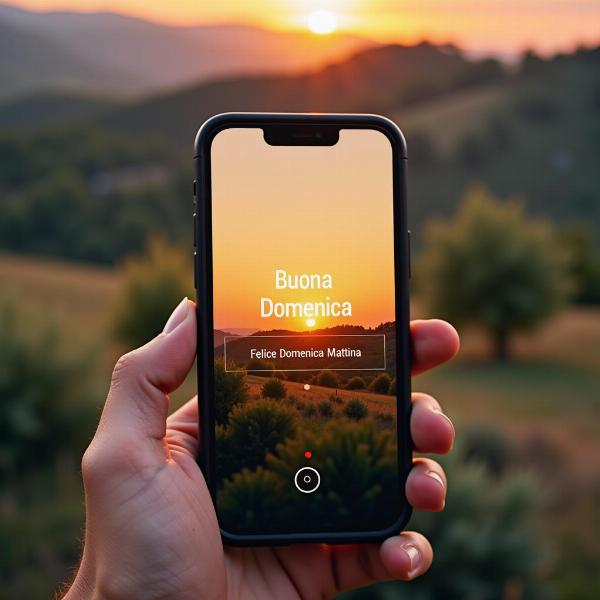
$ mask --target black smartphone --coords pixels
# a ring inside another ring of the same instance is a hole
[[[406,144],[397,125],[380,116],[364,115],[239,113],[214,116],[201,126],[195,141],[195,273],[198,313],[198,368],[201,446],[199,460],[214,501],[223,539],[231,545],[271,545],[304,542],[342,543],[381,540],[402,529],[412,512],[403,492],[413,456],[409,430],[410,392],[409,306],[408,301],[409,245],[406,215]]]

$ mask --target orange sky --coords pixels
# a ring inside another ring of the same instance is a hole
[[[238,21],[278,28],[305,28],[308,16],[312,11],[323,8],[334,12],[337,16],[340,29],[383,40],[397,40],[410,42],[425,38],[435,41],[453,41],[474,49],[507,52],[533,46],[543,51],[572,48],[578,42],[600,43],[600,0],[236,0],[201,1],[197,0],[173,0],[169,2],[145,0],[15,0],[21,6],[34,9],[109,10],[131,14],[174,24]]]
[[[212,147],[214,307],[215,328],[306,329],[306,319],[262,318],[260,314],[260,297],[267,297],[280,302],[313,302],[326,300],[351,301],[352,318],[317,318],[315,328],[344,324],[359,324],[370,326],[394,319],[394,287],[392,209],[392,155],[390,143],[383,134],[370,130],[347,130],[341,132],[339,143],[332,147],[270,147],[263,141],[261,129],[230,129],[217,134]],[[290,273],[330,273],[333,278],[333,288],[301,290],[275,289],[275,269],[283,269]]]

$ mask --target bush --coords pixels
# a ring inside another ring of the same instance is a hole
[[[337,375],[333,371],[325,370],[320,372],[317,378],[317,384],[324,387],[337,388],[339,385],[339,379]]]
[[[429,599],[505,598],[508,590],[518,582],[519,597],[525,599],[545,598],[544,587],[539,579],[538,566],[543,555],[540,551],[544,544],[537,537],[533,524],[538,514],[538,499],[533,481],[523,474],[510,474],[498,480],[491,477],[481,465],[462,463],[459,451],[442,460],[449,482],[445,510],[438,514],[415,513],[410,525],[429,539],[435,549],[436,557],[428,573],[411,583],[410,597]],[[404,598],[405,585],[390,585],[390,597]]]
[[[235,407],[229,417],[228,433],[231,437],[232,450],[237,458],[237,470],[246,467],[252,469],[262,463],[266,454],[273,451],[278,444],[295,435],[297,424],[297,414],[295,410],[284,406],[272,400],[262,399],[244,405]]]
[[[349,418],[357,421],[365,418],[368,414],[368,410],[366,405],[361,399],[354,398],[349,400],[343,410],[344,415]]]
[[[324,400],[319,403],[318,408],[319,413],[322,417],[329,418],[333,416],[334,412],[333,407],[331,401],[327,400]]]
[[[366,388],[366,383],[364,379],[359,376],[355,376],[350,379],[346,385],[346,389],[351,390],[363,389]]]
[[[388,394],[391,382],[390,376],[386,373],[382,373],[375,377],[369,386],[370,390],[376,393],[383,394]]]
[[[38,467],[54,460],[62,453],[80,455],[91,435],[96,419],[95,397],[90,397],[87,364],[91,357],[81,353],[83,357],[74,358],[67,356],[60,345],[57,328],[51,323],[37,323],[32,327],[32,318],[17,311],[13,302],[5,301],[0,307],[0,472],[23,476],[26,469]]]
[[[262,529],[267,530],[272,524],[273,516],[278,515],[281,519],[284,506],[281,502],[284,483],[272,472],[259,467],[253,472],[247,469],[233,475],[232,479],[225,482],[222,490],[217,497],[217,505],[220,518],[227,528],[240,527]]]
[[[227,423],[229,414],[234,407],[245,403],[248,399],[248,392],[249,388],[246,381],[246,374],[242,371],[226,371],[223,359],[217,359],[214,365],[214,403],[215,419],[217,423],[222,424]]]
[[[261,394],[264,398],[281,399],[285,398],[287,392],[285,386],[280,379],[276,378],[271,378],[262,386],[261,390]]]
[[[117,338],[129,348],[139,347],[160,333],[174,308],[186,296],[193,297],[192,279],[190,275],[192,268],[189,253],[167,244],[164,240],[158,238],[151,241],[146,248],[144,255],[132,258],[127,261],[121,277],[121,290],[115,317],[114,327]]]

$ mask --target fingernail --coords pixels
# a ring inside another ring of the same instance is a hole
[[[421,554],[418,548],[411,544],[407,544],[402,546],[402,548],[408,557],[410,562],[410,569],[407,574],[408,578],[412,578],[418,574],[421,561]]]
[[[438,414],[445,419],[450,426],[453,433],[452,438],[452,444],[450,448],[451,449],[453,448],[454,444],[455,434],[455,430],[454,425],[450,418],[438,407],[434,407],[432,408],[433,412],[434,412]]]
[[[445,492],[445,485],[444,481],[440,475],[436,472],[431,470],[432,471],[427,471],[426,470],[425,475],[433,479],[439,483],[444,490]]]
[[[167,322],[163,330],[163,333],[168,334],[175,330],[185,319],[187,317],[189,310],[189,302],[186,296],[177,306],[172,313]]]

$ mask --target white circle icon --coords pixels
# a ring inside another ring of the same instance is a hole
[[[303,467],[297,471],[294,480],[295,485],[298,490],[303,493],[311,493],[317,490],[320,484],[320,475],[313,467]]]

